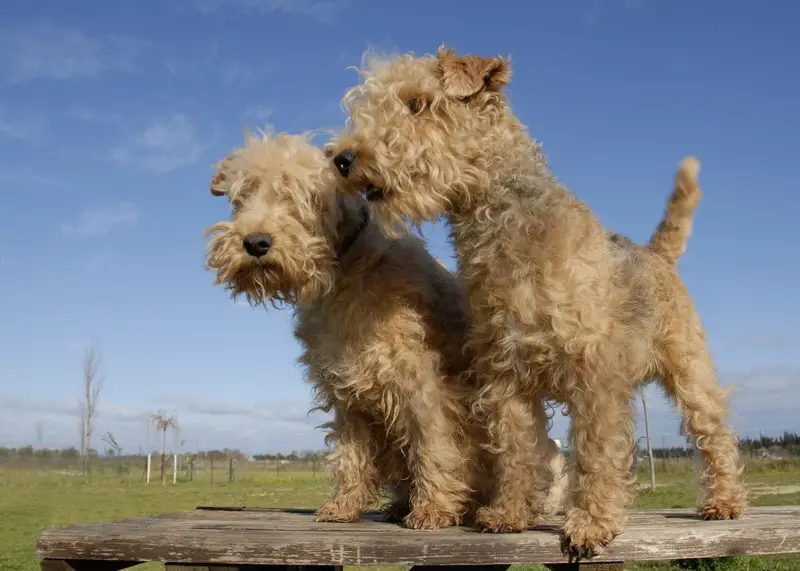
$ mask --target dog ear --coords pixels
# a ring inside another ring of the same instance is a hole
[[[228,158],[224,158],[217,166],[217,172],[212,178],[210,186],[211,194],[215,196],[223,196],[227,193],[223,189],[227,178],[223,170],[231,160]]]
[[[443,45],[437,52],[439,70],[442,76],[442,82],[445,94],[458,98],[467,98],[476,94],[482,90],[499,91],[501,87],[509,83],[511,75],[510,63],[501,57],[489,58],[478,56],[457,56],[452,48],[445,49]]]
[[[226,193],[221,188],[226,178],[223,173],[217,173],[212,179],[210,187],[211,194],[215,196],[224,196]]]

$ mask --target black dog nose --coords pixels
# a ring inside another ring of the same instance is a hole
[[[255,257],[259,257],[265,255],[269,250],[273,240],[269,234],[250,234],[245,236],[243,242],[244,247],[248,254]]]
[[[334,156],[333,161],[340,174],[346,178],[348,177],[352,166],[356,159],[356,154],[352,151],[346,150]]]

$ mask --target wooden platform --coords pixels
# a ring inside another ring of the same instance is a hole
[[[465,527],[419,532],[381,521],[378,514],[369,514],[356,524],[315,523],[312,510],[229,508],[199,508],[194,511],[94,525],[81,525],[43,531],[37,541],[37,553],[45,570],[117,570],[150,560],[197,569],[257,569],[249,566],[307,566],[432,565],[505,566],[516,563],[551,564],[553,569],[578,569],[561,551],[561,517],[522,534],[489,534]],[[602,556],[590,559],[591,563],[714,557],[751,554],[784,554],[800,552],[800,507],[753,508],[744,519],[732,521],[699,521],[691,510],[631,510],[626,532],[617,537]]]

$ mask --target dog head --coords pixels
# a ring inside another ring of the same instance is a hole
[[[510,81],[510,64],[501,57],[458,56],[450,49],[440,48],[436,56],[415,57],[408,55],[387,59],[371,59],[361,72],[365,81],[345,93],[344,102],[349,112],[348,122],[342,133],[331,143],[328,152],[339,173],[347,181],[345,187],[350,193],[362,192],[373,204],[386,229],[406,218],[418,225],[424,220],[433,220],[455,207],[466,207],[472,194],[483,185],[498,156],[499,131],[511,124],[502,87]]]
[[[337,201],[338,176],[321,149],[311,144],[306,136],[284,134],[256,136],[248,133],[246,144],[218,163],[211,184],[211,194],[228,198],[232,211],[230,219],[216,224],[206,230],[206,236],[212,236],[207,245],[206,266],[217,273],[216,283],[225,285],[234,295],[244,294],[250,304],[264,304],[268,301],[297,304],[324,293],[332,287],[336,249],[337,227],[342,215]]]

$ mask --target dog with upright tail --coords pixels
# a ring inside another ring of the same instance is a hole
[[[541,147],[513,113],[504,90],[511,77],[511,66],[505,58],[461,55],[442,47],[436,55],[372,58],[361,72],[365,79],[344,96],[349,115],[347,128],[331,145],[332,160],[351,194],[364,194],[388,235],[412,225],[447,216],[462,278],[466,281],[473,324],[469,340],[479,381],[475,409],[487,415],[496,480],[492,502],[480,510],[476,519],[484,530],[494,532],[522,531],[529,525],[531,502],[529,481],[546,458],[536,453],[537,423],[547,399],[566,404],[572,422],[568,441],[573,449],[565,537],[570,548],[580,554],[596,553],[622,531],[633,480],[630,470],[635,442],[633,397],[642,380],[657,379],[677,405],[704,461],[703,482],[707,495],[699,504],[699,515],[706,519],[738,518],[746,506],[737,440],[729,423],[726,392],[720,387],[699,315],[675,266],[691,232],[692,214],[700,196],[697,159],[687,158],[679,167],[666,216],[647,246],[606,230],[587,205],[566,189],[551,172]]]

